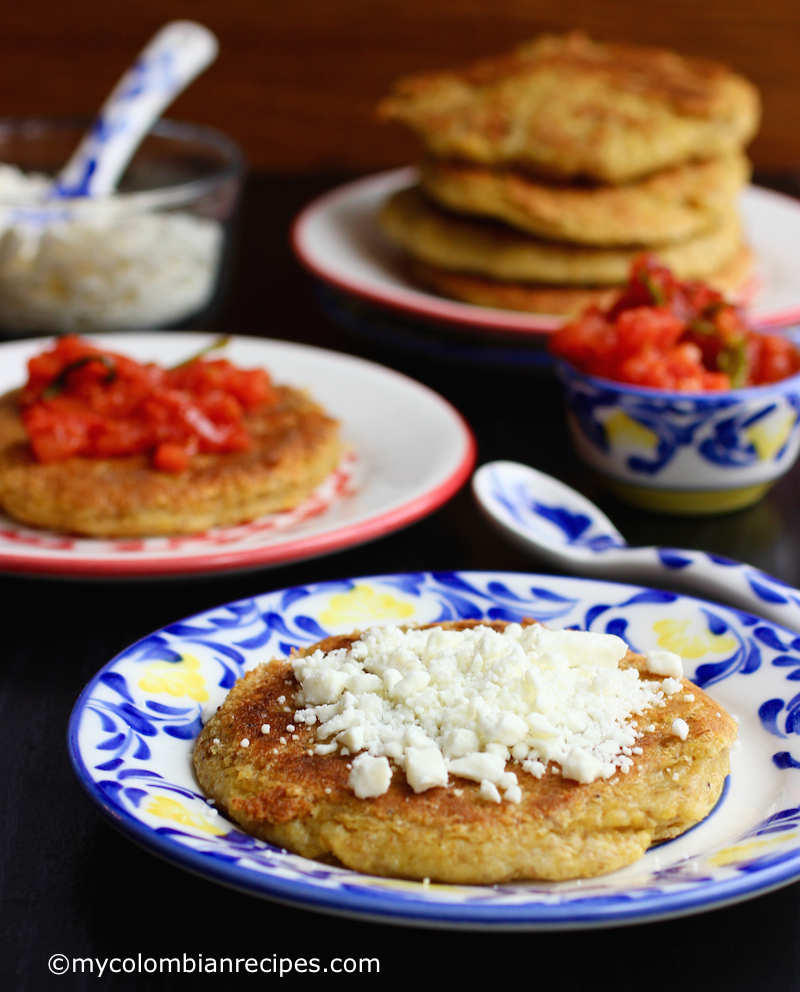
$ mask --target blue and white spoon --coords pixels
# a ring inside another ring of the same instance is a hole
[[[800,591],[789,586],[749,565],[706,552],[658,547],[630,547],[608,518],[590,501],[568,486],[546,474],[519,463],[499,461],[483,465],[472,477],[473,493],[490,522],[515,544],[553,566],[578,575],[635,582],[658,586],[662,583],[679,584],[707,598],[725,601],[749,613],[764,617],[795,631],[800,631]]]
[[[219,47],[216,37],[202,25],[189,21],[174,21],[158,31],[117,84],[100,110],[92,126],[56,179],[51,194],[51,198],[97,197],[111,195],[138,146],[165,109],[216,57]]]

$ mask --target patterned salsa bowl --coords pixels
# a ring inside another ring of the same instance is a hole
[[[580,457],[600,474],[619,498],[643,508],[674,514],[699,514],[732,511],[755,503],[794,463],[800,449],[800,374],[769,384],[720,392],[688,393],[620,383],[585,374],[561,359],[553,360],[565,390],[568,423],[573,443]]]

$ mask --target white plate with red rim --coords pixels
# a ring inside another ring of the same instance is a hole
[[[375,539],[407,525],[434,511],[454,494],[468,478],[475,461],[475,444],[469,427],[453,407],[432,390],[390,369],[355,357],[293,343],[236,336],[220,354],[243,368],[266,367],[275,382],[306,389],[340,422],[346,452],[337,470],[299,507],[234,527],[217,528],[198,535],[117,540],[93,539],[27,527],[0,513],[0,571],[90,578],[109,577],[129,578],[197,574],[265,567],[318,556]],[[194,354],[213,340],[213,335],[184,332],[109,333],[89,338],[105,349],[170,366]],[[19,387],[27,378],[26,360],[46,349],[53,339],[28,339],[0,345],[0,394]]]
[[[369,176],[330,191],[309,204],[296,219],[292,235],[294,249],[301,262],[319,279],[356,297],[418,319],[433,321],[441,326],[495,333],[515,333],[540,338],[560,326],[564,320],[551,315],[520,313],[452,301],[417,288],[406,275],[403,253],[383,235],[375,218],[389,195],[416,182],[418,175],[415,168],[405,168]],[[748,286],[749,314],[754,325],[761,328],[789,326],[800,321],[800,201],[757,186],[748,186],[743,192],[740,204],[747,241],[755,253],[757,264],[752,286]]]

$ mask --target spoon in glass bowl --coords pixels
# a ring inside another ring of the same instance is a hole
[[[473,476],[472,485],[476,500],[490,522],[515,544],[562,570],[588,577],[638,582],[656,586],[662,583],[679,584],[704,597],[727,602],[749,613],[764,617],[795,631],[800,631],[800,590],[795,589],[749,565],[706,552],[658,547],[630,547],[608,518],[589,500],[565,484],[542,472],[516,462],[498,461],[483,465]]]
[[[174,21],[161,28],[141,52],[134,63],[121,78],[101,108],[93,124],[57,177],[50,193],[50,198],[99,197],[113,193],[130,160],[146,135],[165,109],[216,57],[219,48],[216,36],[202,25],[189,21]]]

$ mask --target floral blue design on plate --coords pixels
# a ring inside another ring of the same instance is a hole
[[[152,852],[203,877],[257,895],[324,912],[414,925],[534,930],[622,925],[697,912],[755,896],[800,878],[800,693],[796,692],[800,660],[800,638],[790,631],[741,612],[674,593],[609,582],[518,573],[438,572],[366,577],[294,587],[221,606],[173,624],[138,641],[106,665],[84,690],[73,711],[68,734],[71,760],[82,787],[114,826]],[[330,634],[347,632],[377,622],[431,622],[463,618],[515,619],[532,615],[554,627],[572,627],[619,634],[636,650],[663,647],[683,654],[686,671],[740,721],[740,744],[732,752],[732,772],[723,798],[709,818],[682,836],[647,853],[639,862],[603,877],[559,883],[524,882],[490,887],[435,885],[367,876],[301,858],[246,835],[207,804],[192,773],[190,752],[205,715],[214,710],[236,679],[259,663]]]

